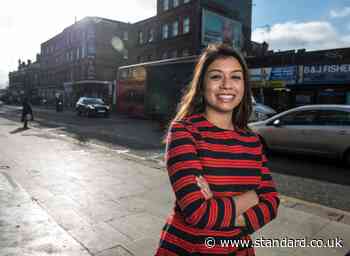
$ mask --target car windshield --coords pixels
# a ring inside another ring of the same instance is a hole
[[[104,104],[103,100],[98,98],[93,98],[89,99],[85,99],[84,102],[83,100],[84,104]]]
[[[276,112],[275,110],[268,106],[260,103],[255,103],[256,108],[259,109],[264,110],[270,112]]]

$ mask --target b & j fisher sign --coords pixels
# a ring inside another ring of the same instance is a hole
[[[303,66],[303,72],[300,72],[303,77],[298,80],[305,84],[341,84],[350,82],[350,64],[332,64],[330,65],[307,65]]]

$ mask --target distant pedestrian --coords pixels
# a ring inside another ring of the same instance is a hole
[[[28,129],[28,122],[29,120],[32,121],[34,120],[32,108],[29,102],[28,98],[24,98],[22,104],[22,115],[21,120],[24,124],[23,128],[26,129]]]

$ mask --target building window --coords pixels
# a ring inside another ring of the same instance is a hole
[[[123,34],[123,40],[126,40],[124,41],[128,40],[128,31],[124,31]]]
[[[123,57],[124,59],[128,59],[128,51],[129,50],[125,49],[123,51]]]
[[[173,22],[172,29],[172,36],[175,37],[178,35],[178,23],[179,25],[178,21],[174,21],[176,22]]]
[[[91,56],[95,55],[96,53],[95,42],[91,41],[88,43],[88,55]]]
[[[152,27],[149,31],[148,40],[148,42],[153,42],[154,40],[155,34],[154,36],[155,32],[153,28]]]
[[[167,39],[168,37],[168,32],[169,28],[168,30],[168,25],[166,24],[165,23],[162,27],[162,39]]]
[[[81,57],[84,58],[85,58],[85,46],[84,45],[82,46]]]
[[[185,17],[183,21],[183,33],[185,34],[190,32],[190,19],[189,17]]]
[[[78,46],[77,50],[77,54],[76,52],[77,59],[80,59],[80,48]]]
[[[90,26],[90,28],[89,26],[87,32],[87,36],[88,40],[90,38],[95,38],[95,32],[94,28]],[[73,33],[72,36],[73,38]]]
[[[174,8],[178,6],[179,4],[179,0],[173,0],[173,6]]]
[[[189,56],[189,50],[190,49],[187,48],[183,49],[182,54],[182,56],[185,56],[183,57],[188,56]]]
[[[184,0],[184,3],[189,3],[191,1],[189,0]]]
[[[163,11],[167,11],[169,8],[169,0],[163,0]]]
[[[143,44],[143,33],[144,32],[140,31],[138,33],[138,40],[139,44]]]

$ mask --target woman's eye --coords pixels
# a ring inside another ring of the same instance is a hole
[[[213,75],[209,77],[211,78],[209,79],[216,80],[221,79],[221,76],[219,75]]]
[[[236,80],[241,80],[241,77],[239,76],[232,76],[231,79]]]

